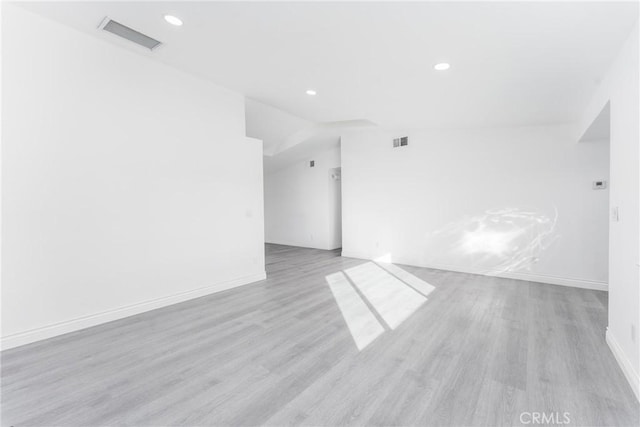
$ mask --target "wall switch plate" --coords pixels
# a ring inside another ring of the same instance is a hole
[[[592,185],[592,189],[597,190],[606,189],[607,187],[607,181],[601,180],[597,180],[599,181],[593,181]]]
[[[619,208],[616,206],[611,208],[611,221],[616,222],[620,221],[619,220]]]

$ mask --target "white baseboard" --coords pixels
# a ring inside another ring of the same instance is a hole
[[[304,243],[285,241],[265,241],[266,244],[270,244],[295,247],[313,249],[328,250],[332,250],[340,248],[340,246],[335,247],[327,246],[317,246],[319,245],[314,246]]]
[[[126,306],[91,315],[78,318],[6,336],[0,339],[0,348],[4,350],[12,348],[79,330],[116,320],[185,301],[259,281],[266,279],[266,272],[259,273],[204,287],[152,300]]]
[[[606,341],[621,369],[632,389],[638,401],[640,402],[640,377],[637,372],[633,369],[631,363],[624,353],[616,340],[607,327],[606,336]]]
[[[484,269],[473,269],[447,264],[417,264],[413,262],[395,258],[391,260],[395,264],[401,264],[433,269],[450,271],[513,279],[572,287],[603,291],[607,291],[608,287],[607,283],[587,280],[529,273]],[[341,256],[346,257],[371,260],[375,258],[359,253],[343,251]]]

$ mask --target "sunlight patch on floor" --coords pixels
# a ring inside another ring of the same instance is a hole
[[[372,262],[344,270],[347,275],[389,326],[392,330],[396,328],[422,305],[426,302],[426,298],[403,282]]]
[[[342,272],[338,272],[325,277],[327,282],[342,314],[358,349],[362,350],[385,331],[384,327],[380,323]]]
[[[417,277],[412,274],[393,264],[380,262],[376,264],[422,294],[425,297],[429,295],[435,288],[434,286]]]
[[[421,306],[427,301],[427,297],[436,287],[393,264],[368,262],[324,277],[328,284],[358,349],[362,350],[378,337],[387,331],[395,329],[413,314]]]

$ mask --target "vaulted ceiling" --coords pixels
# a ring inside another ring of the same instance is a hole
[[[453,126],[457,127],[551,123],[571,121],[577,118],[591,93],[638,17],[638,6],[636,2],[600,2],[388,2],[312,2],[292,3],[270,2],[47,2],[28,5],[32,9],[99,37],[111,38],[95,29],[106,15],[164,42],[164,46],[151,53],[142,53],[241,92],[247,96],[314,122],[326,122],[365,119],[383,126]],[[183,27],[171,27],[162,18],[168,12],[184,20]],[[443,61],[451,62],[451,69],[444,72],[434,71],[433,64]],[[314,98],[304,94],[310,87],[318,92]]]
[[[302,129],[328,122],[368,121],[384,127],[436,127],[513,126],[577,121],[591,94],[638,18],[638,5],[634,2],[339,2],[150,2],[62,2],[28,3],[26,7],[84,31],[245,94],[259,103],[247,105],[249,128],[260,129],[257,136],[274,146]],[[96,29],[105,15],[162,41],[164,45],[151,53]],[[184,20],[184,26],[174,28],[162,19],[167,12]],[[452,67],[446,71],[435,71],[433,64],[448,61]],[[276,124],[277,109],[292,115]],[[273,122],[258,121],[266,115],[274,116]],[[317,96],[306,95],[306,89],[315,89]]]

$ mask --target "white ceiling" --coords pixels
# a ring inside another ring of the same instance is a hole
[[[277,171],[298,162],[305,162],[312,159],[319,154],[333,148],[339,147],[340,141],[340,136],[336,135],[322,135],[318,136],[313,136],[304,140],[288,149],[283,151],[276,155],[272,156],[264,156],[263,168],[266,174]]]
[[[608,102],[603,108],[598,115],[587,129],[580,139],[580,142],[593,141],[610,141],[610,102]]]
[[[271,155],[275,154],[279,146],[291,136],[297,133],[303,129],[307,129],[313,127],[315,123],[285,112],[266,104],[261,103],[251,99],[247,99],[245,103],[246,129],[247,136],[263,140],[263,150],[267,155]]]
[[[264,172],[269,173],[281,169],[299,161],[306,161],[320,152],[339,146],[341,135],[346,131],[375,127],[375,124],[365,120],[359,120],[317,123],[305,120],[273,107],[251,99],[246,99],[246,134],[251,137],[261,139],[263,143],[264,163]]]
[[[577,120],[592,92],[639,16],[637,3],[592,2],[480,3],[282,3],[148,2],[73,2],[69,3],[32,3],[26,7],[82,30],[241,92],[249,97],[296,115],[302,120],[319,123],[363,119],[388,127],[458,127],[555,123]],[[166,44],[151,54],[95,29],[105,15],[162,41]],[[169,12],[184,20],[183,27],[171,27],[161,17]],[[453,65],[448,72],[434,72],[433,63],[447,61]],[[318,96],[310,97],[304,93],[309,87],[317,90]]]

